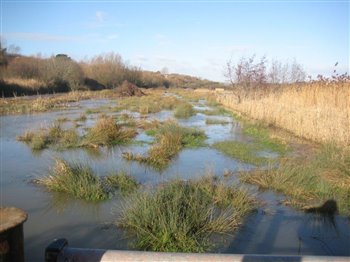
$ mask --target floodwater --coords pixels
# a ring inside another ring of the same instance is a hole
[[[175,178],[192,179],[205,175],[210,172],[221,178],[226,171],[235,172],[241,170],[248,170],[255,167],[226,156],[210,147],[213,142],[230,139],[240,141],[248,139],[241,134],[239,123],[230,117],[220,116],[206,116],[200,112],[187,120],[179,120],[180,125],[196,127],[204,130],[208,138],[206,142],[209,146],[203,148],[182,150],[166,169],[160,172],[139,163],[126,161],[121,157],[124,151],[144,153],[150,147],[147,143],[140,143],[127,146],[116,146],[95,151],[80,149],[60,151],[49,149],[34,153],[25,143],[16,141],[16,136],[23,134],[27,129],[34,130],[50,125],[58,118],[76,119],[87,109],[112,106],[117,102],[105,100],[90,100],[72,104],[69,110],[28,115],[0,116],[1,178],[1,206],[15,206],[23,209],[30,215],[24,226],[25,254],[27,261],[43,261],[45,247],[55,238],[67,238],[71,247],[113,249],[130,249],[123,231],[111,225],[118,214],[118,207],[123,200],[117,196],[110,200],[95,204],[73,199],[63,195],[50,192],[30,182],[35,178],[47,175],[56,157],[61,157],[69,161],[88,163],[99,175],[103,176],[116,171],[125,171],[145,186],[150,186],[165,182]],[[350,227],[348,218],[337,216],[324,218],[316,215],[303,213],[279,204],[283,197],[269,191],[259,192],[254,186],[248,186],[266,204],[255,213],[248,217],[244,225],[235,233],[220,240],[213,252],[257,254],[320,255],[350,256]],[[161,111],[163,112],[147,115],[151,119],[165,120],[172,117],[172,111]],[[82,122],[81,133],[84,127],[93,125],[99,114],[89,114],[86,122]],[[205,125],[206,118],[225,120],[228,124],[214,125]],[[136,139],[145,142],[154,139],[141,132]],[[204,100],[195,106],[199,110],[211,109],[206,106]],[[260,152],[260,154],[276,156],[270,152]],[[65,122],[64,125],[68,127],[73,122]],[[141,117],[137,114],[132,113],[135,118]],[[238,179],[230,177],[234,181]]]

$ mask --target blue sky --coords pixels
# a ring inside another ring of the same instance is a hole
[[[196,1],[64,1],[31,1],[1,0],[1,36],[7,46],[14,44],[20,47],[23,55],[34,55],[40,53],[45,56],[61,53],[65,53],[77,60],[88,58],[99,54],[113,51],[120,54],[129,64],[139,66],[143,69],[157,71],[166,66],[171,73],[181,73],[193,75],[212,80],[224,81],[223,69],[227,60],[237,61],[241,57],[255,54],[259,57],[265,55],[269,60],[276,59],[286,62],[295,59],[304,66],[308,74],[315,76],[319,73],[326,75],[332,72],[335,62],[339,62],[338,69],[341,73],[349,71],[349,1]]]

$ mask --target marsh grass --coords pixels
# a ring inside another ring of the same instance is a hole
[[[46,187],[50,191],[65,193],[77,198],[89,201],[95,202],[105,200],[109,198],[109,195],[103,189],[101,181],[93,172],[91,168],[86,165],[75,163],[71,164],[61,159],[56,159],[55,165],[51,171],[50,175],[46,177],[38,179],[36,182]]]
[[[210,241],[210,237],[215,233],[226,233],[231,232],[238,228],[246,215],[254,209],[254,200],[248,193],[234,187],[227,187],[222,184],[217,184],[211,179],[206,178],[201,180],[185,182],[183,181],[173,181],[158,188],[154,191],[150,192],[139,192],[123,206],[121,214],[116,223],[119,226],[128,229],[129,233],[136,236],[135,246],[140,249],[145,250],[172,252],[204,252],[209,250],[214,246]]]
[[[123,194],[128,194],[133,192],[138,188],[138,184],[134,178],[124,172],[121,172],[117,174],[108,175],[110,176],[105,177],[105,182],[107,185],[111,190],[109,191],[113,191],[118,190]]]
[[[174,115],[176,118],[180,118],[183,119],[188,118],[196,114],[195,110],[194,110],[192,105],[188,103],[181,103],[175,108]]]
[[[312,206],[318,206],[326,201],[331,199],[336,201],[339,208],[339,212],[343,214],[350,215],[350,150],[337,148],[333,145],[325,145],[314,158],[308,159],[290,159],[285,161],[281,161],[278,167],[269,166],[268,170],[258,170],[241,174],[241,181],[257,185],[263,189],[272,189],[285,194],[289,197],[288,203],[298,207],[305,208]]]
[[[244,143],[236,141],[220,141],[222,142],[217,142],[213,144],[213,147],[228,156],[237,159],[246,163],[257,165],[267,164],[268,160],[268,158],[257,156],[257,152],[258,152],[260,148],[253,144]]]
[[[204,145],[204,141],[206,138],[204,132],[196,129],[183,127],[174,122],[170,121],[163,124],[160,128],[155,130],[156,143],[149,149],[146,156],[139,155],[135,155],[131,153],[125,152],[122,156],[127,160],[134,160],[143,163],[148,164],[158,169],[162,169],[166,167],[172,159],[184,147],[199,147]]]
[[[82,144],[85,146],[94,146],[92,147],[101,146],[107,146],[111,145],[127,143],[136,135],[136,131],[132,128],[122,128],[122,126],[118,125],[115,120],[111,117],[101,117],[93,127],[89,129],[86,135],[83,140]]]

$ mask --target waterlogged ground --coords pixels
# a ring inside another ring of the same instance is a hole
[[[154,138],[139,129],[136,141],[128,145],[87,149],[80,148],[61,151],[50,149],[32,151],[25,143],[17,141],[16,137],[23,134],[27,130],[35,130],[49,126],[57,119],[66,119],[62,124],[66,128],[78,124],[78,130],[83,133],[85,127],[92,127],[99,115],[93,110],[112,115],[122,114],[119,112],[110,113],[107,108],[116,106],[119,101],[101,100],[87,100],[70,104],[69,109],[52,112],[29,115],[1,116],[0,136],[1,156],[1,201],[3,206],[16,206],[28,212],[29,218],[24,227],[25,243],[25,252],[27,261],[43,261],[45,248],[54,238],[67,238],[71,247],[114,249],[130,249],[129,243],[123,231],[112,225],[118,215],[120,205],[123,201],[123,197],[117,195],[110,200],[95,204],[73,199],[62,194],[48,192],[44,188],[32,183],[33,179],[46,176],[54,164],[55,158],[60,157],[71,162],[88,163],[98,175],[104,176],[116,171],[124,171],[132,176],[145,188],[177,178],[186,180],[203,176],[210,173],[230,182],[239,182],[234,173],[238,171],[254,169],[253,165],[244,163],[227,156],[211,147],[213,143],[226,140],[244,142],[252,139],[243,135],[239,123],[229,116],[208,116],[200,111],[211,110],[203,99],[193,104],[198,113],[188,119],[176,120],[183,126],[195,127],[205,131],[207,147],[183,149],[162,172],[135,161],[125,161],[122,156],[122,152],[143,153],[147,152]],[[350,228],[348,218],[338,216],[322,217],[312,214],[306,214],[280,204],[284,196],[274,194],[270,191],[259,192],[253,186],[248,186],[262,202],[257,212],[248,217],[241,229],[231,236],[219,237],[215,240],[217,244],[213,252],[234,253],[324,255],[350,256]],[[136,120],[141,118],[163,120],[173,118],[172,110],[145,115],[123,111],[132,115]],[[262,156],[276,157],[277,153],[262,151],[258,154]],[[205,124],[208,118],[214,120],[221,120],[222,124]],[[74,121],[87,112],[87,121]]]

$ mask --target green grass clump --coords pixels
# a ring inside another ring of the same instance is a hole
[[[213,144],[214,148],[231,157],[247,163],[257,165],[266,164],[268,161],[268,159],[264,157],[260,157],[256,155],[256,152],[260,149],[255,146],[256,145],[251,144],[243,143],[235,141],[220,141],[222,142],[217,142]]]
[[[136,133],[135,129],[129,129],[123,128],[119,125],[116,122],[112,117],[101,117],[97,122],[92,128],[88,130],[87,134],[84,139],[83,144],[87,146],[91,145],[94,146],[98,146],[103,145],[101,146],[109,145],[120,144],[128,142],[131,138],[135,137]]]
[[[191,104],[187,103],[180,103],[175,109],[174,116],[177,118],[188,118],[192,116],[196,113]]]
[[[60,138],[58,146],[62,148],[73,148],[79,146],[80,140],[80,139],[79,135],[75,129],[68,129],[63,132]]]
[[[181,143],[182,147],[186,147],[190,148],[204,146],[204,142],[207,137],[203,131],[195,128],[181,126],[175,122],[171,121],[169,121],[164,123],[159,128],[157,131],[158,136],[161,137],[162,135],[169,134],[177,134],[182,137],[181,138]]]
[[[126,194],[131,193],[137,189],[138,185],[138,184],[134,178],[128,175],[124,172],[120,172],[122,173],[110,175],[105,178],[106,183],[110,188],[114,189],[119,190],[124,194]]]
[[[46,186],[48,190],[58,192],[66,193],[77,198],[95,202],[108,199],[109,196],[103,189],[101,181],[93,172],[91,168],[85,165],[79,164],[70,164],[65,161],[61,159],[57,159],[54,167],[52,170],[50,175],[46,177],[38,179],[37,182],[42,185]]]
[[[226,120],[218,119],[207,118],[205,122],[208,125],[222,125],[229,124],[230,122]]]
[[[278,167],[270,167],[266,170],[259,170],[241,175],[241,181],[255,184],[264,189],[272,189],[285,194],[289,197],[289,203],[295,206],[303,208],[307,208],[311,206],[320,205],[328,200],[336,200],[340,214],[350,215],[350,149],[341,149],[327,145],[322,148],[313,159],[291,159],[281,162]]]
[[[206,138],[204,132],[196,129],[182,127],[174,122],[167,122],[154,132],[156,132],[156,142],[148,151],[146,156],[138,155],[134,155],[131,153],[124,153],[123,156],[126,160],[133,160],[148,164],[158,169],[162,169],[166,167],[174,156],[176,156],[180,150],[184,147],[198,147],[203,145]]]
[[[233,116],[233,113],[229,111],[222,107],[216,107],[214,108],[209,110],[209,109],[205,110],[201,110],[197,112],[200,113],[210,116],[216,115]]]
[[[245,192],[233,187],[226,187],[223,185],[216,185],[214,181],[210,179],[201,179],[203,180],[188,182],[178,181],[174,181],[160,187],[153,192],[140,192],[129,201],[123,208],[120,216],[116,222],[118,226],[128,229],[130,233],[136,236],[135,244],[137,248],[144,250],[171,252],[204,252],[210,250],[213,246],[210,240],[210,236],[215,233],[223,233],[231,232],[239,227],[243,220],[244,216],[248,214],[254,207],[254,202],[250,196]]]

